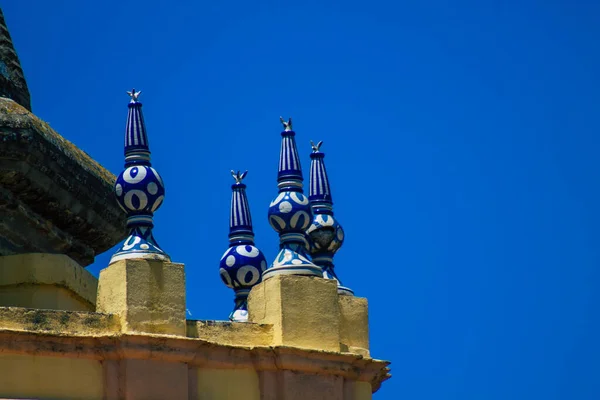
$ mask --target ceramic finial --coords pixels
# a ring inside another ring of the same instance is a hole
[[[333,209],[333,204],[328,176],[324,161],[325,154],[320,151],[322,141],[316,145],[311,141],[313,151],[311,157],[309,200],[313,213],[312,223],[306,232],[310,240],[310,252],[314,263],[322,268],[324,278],[336,280],[338,284],[338,293],[344,295],[353,295],[352,290],[342,285],[334,270],[333,257],[342,245],[344,238],[344,231],[342,227],[334,216]]]
[[[142,112],[142,103],[138,101],[138,97],[141,92],[136,92],[134,88],[129,94],[131,98],[128,108],[128,115],[125,136],[125,169],[117,178],[115,185],[115,192],[118,203],[127,214],[127,227],[129,231],[129,235],[124,243],[112,257],[110,263],[120,260],[136,258],[170,261],[169,257],[159,246],[153,236],[153,214],[162,204],[165,194],[165,189],[162,179],[156,170],[151,166],[150,153],[144,120]]]
[[[261,251],[254,244],[254,236],[249,205],[246,193],[246,186],[241,180],[247,175],[247,171],[241,174],[232,170],[231,172],[235,182],[232,186],[232,195],[230,212],[229,247],[222,257],[220,263],[220,275],[223,283],[235,291],[234,309],[229,317],[231,321],[242,322],[248,321],[247,298],[252,287],[260,282],[262,274],[266,269],[267,265],[265,257]]]
[[[263,280],[279,274],[312,275],[322,276],[321,268],[311,262],[307,250],[309,245],[304,233],[312,221],[312,214],[308,199],[303,193],[303,178],[295,140],[295,132],[291,130],[291,117],[289,122],[284,124],[284,130],[281,134],[282,140],[279,162],[278,179],[279,195],[271,202],[268,212],[268,216],[270,224],[280,236],[280,250],[273,263],[263,275]],[[280,118],[283,124],[284,119]]]

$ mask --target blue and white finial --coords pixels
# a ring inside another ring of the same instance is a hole
[[[313,220],[306,232],[311,242],[311,253],[313,262],[322,268],[324,278],[336,280],[338,284],[338,293],[342,295],[353,295],[353,291],[342,285],[334,271],[333,257],[342,245],[344,238],[344,232],[342,227],[334,217],[333,212],[333,204],[329,182],[324,162],[325,154],[320,151],[322,141],[315,145],[311,140],[312,151],[311,156],[309,199],[313,214]]]
[[[235,181],[232,187],[232,196],[230,213],[229,232],[230,247],[223,255],[220,261],[220,276],[224,283],[235,291],[235,307],[229,317],[230,321],[243,322],[248,321],[247,301],[248,295],[252,287],[261,281],[261,275],[266,269],[267,265],[265,257],[261,251],[254,246],[254,236],[250,211],[246,194],[246,186],[242,181],[247,174],[247,171],[243,173],[230,171]]]
[[[141,92],[136,92],[134,88],[131,92],[127,92],[131,98],[128,108],[128,116],[125,135],[125,169],[118,177],[115,184],[115,192],[118,203],[127,214],[127,227],[130,233],[121,247],[111,258],[111,263],[124,259],[148,259],[170,261],[170,257],[160,248],[152,234],[153,222],[153,214],[161,205],[164,199],[165,191],[162,179],[156,170],[151,167],[149,146],[142,111],[142,104],[138,99]]]
[[[309,227],[312,220],[312,214],[308,199],[303,193],[303,178],[295,140],[295,133],[292,129],[291,117],[287,122],[280,117],[284,129],[281,133],[282,139],[278,173],[278,181],[279,195],[271,202],[268,212],[269,223],[278,233],[280,237],[280,250],[273,263],[263,274],[263,279],[282,274],[322,276],[322,269],[311,262],[307,253],[309,245],[304,232]]]

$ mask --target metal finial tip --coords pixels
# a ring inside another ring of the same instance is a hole
[[[284,129],[284,131],[292,131],[292,118],[290,117],[287,122],[280,116],[280,120],[283,125]]]
[[[131,90],[133,91],[127,91],[127,93],[131,98],[131,103],[135,103],[138,102],[138,98],[141,93],[141,91],[137,91],[134,89]]]
[[[320,148],[323,143],[323,141],[320,141],[315,145],[313,141],[312,140],[310,141],[313,153],[318,153],[320,150]]]
[[[243,183],[242,182],[242,181],[246,176],[248,172],[247,169],[244,173],[240,173],[240,171],[235,172],[234,170],[231,170],[231,174],[237,184]]]

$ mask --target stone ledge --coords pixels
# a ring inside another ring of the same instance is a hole
[[[46,254],[33,253],[0,257],[0,306],[9,306],[80,311],[95,311],[98,280],[89,272],[67,256],[58,254]],[[61,302],[62,297],[65,301]]]
[[[268,346],[272,343],[273,335],[273,329],[272,325],[264,324],[246,323],[223,321],[187,320],[187,337],[201,339],[208,342],[222,344],[254,347],[255,346]]]
[[[34,309],[15,307],[0,307],[0,330],[7,331],[51,334],[59,336],[66,336],[75,335],[84,337],[91,336],[96,337],[100,335],[108,335],[117,334],[120,330],[118,318],[112,315],[93,312],[84,312]],[[2,345],[0,345],[0,352],[2,352]]]

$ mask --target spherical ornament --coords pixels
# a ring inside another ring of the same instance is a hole
[[[118,177],[115,184],[115,192],[118,202],[122,209],[129,213],[153,213],[159,208],[163,201],[165,192],[163,181],[157,171],[152,167],[140,165],[136,165],[126,168]]]
[[[270,224],[278,233],[285,232],[304,232],[309,226],[312,219],[312,213],[307,196],[299,192],[282,192],[271,203],[268,212],[268,216]]]
[[[262,273],[266,270],[267,266],[266,258],[261,251],[252,245],[238,245],[228,249],[222,257],[220,263],[220,274],[222,279],[226,286],[235,289],[249,289],[261,281]]]
[[[311,240],[311,247],[310,251],[312,255],[325,254],[333,254],[339,250],[343,243],[344,237],[344,232],[342,227],[332,215],[322,214],[315,215],[311,225],[308,229],[307,233]]]

